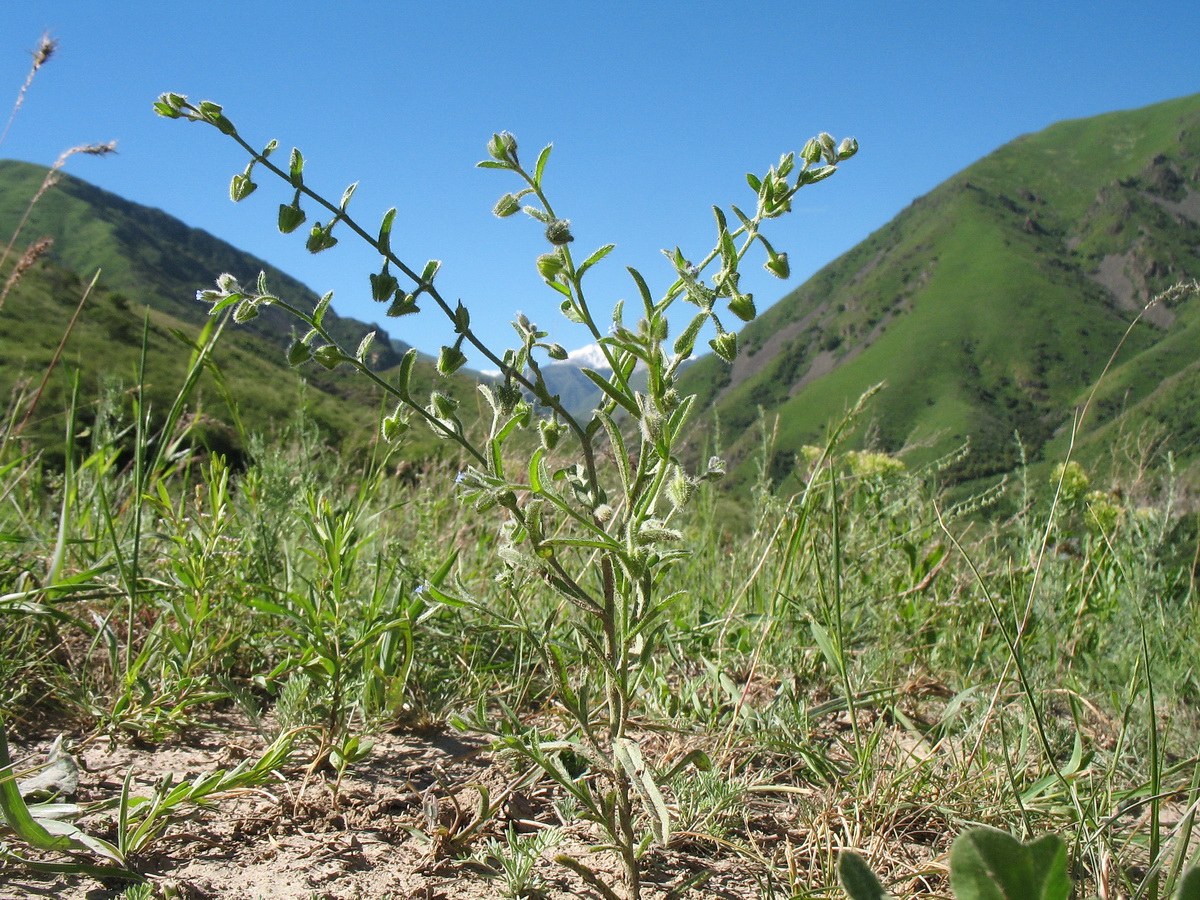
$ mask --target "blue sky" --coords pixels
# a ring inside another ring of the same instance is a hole
[[[555,144],[546,183],[558,213],[569,218],[581,253],[612,241],[618,248],[590,277],[594,310],[634,293],[623,266],[634,265],[659,292],[672,278],[659,249],[678,245],[695,257],[712,247],[711,204],[752,204],[744,172],[760,171],[819,131],[858,138],[862,149],[834,178],[802,191],[794,213],[767,234],[792,260],[792,280],[781,283],[762,272],[747,279],[761,310],[949,176],[1014,137],[1064,119],[1135,107],[1200,91],[1200,19],[1195,2],[845,2],[838,4],[675,2],[207,2],[6,2],[0,44],[0,79],[14,98],[44,29],[60,40],[60,53],[38,75],[0,155],[48,164],[74,144],[118,140],[119,156],[71,159],[67,171],[140,203],[162,209],[274,263],[319,291],[333,290],[339,312],[381,322],[394,335],[429,351],[453,340],[452,330],[432,308],[418,317],[387,321],[369,298],[367,274],[379,267],[375,255],[345,239],[336,249],[310,257],[300,236],[274,232],[276,205],[288,199],[283,185],[261,178],[259,192],[237,207],[228,200],[228,179],[246,164],[239,148],[210,128],[156,118],[150,104],[164,90],[219,102],[251,143],[303,150],[307,182],[337,199],[350,181],[361,182],[351,209],[370,228],[390,205],[400,209],[392,244],[417,268],[429,257],[443,260],[438,286],[473,309],[473,323],[496,342],[509,342],[508,320],[520,309],[571,348],[587,338],[558,315],[555,294],[541,284],[533,259],[547,248],[533,221],[492,217],[494,200],[513,186],[503,173],[474,168],[492,131],[515,132],[528,159],[547,141]]]

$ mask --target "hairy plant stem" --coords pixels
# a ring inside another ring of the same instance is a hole
[[[551,395],[540,379],[531,381],[521,372],[508,365],[477,337],[468,325],[461,333],[472,346],[501,371],[504,376],[519,383],[537,397],[538,401],[555,412],[576,435],[591,482],[598,485],[598,478],[592,439],[584,428],[562,405],[556,395]],[[296,189],[333,214],[336,221],[343,223],[417,285],[418,290],[429,295],[451,322],[456,322],[455,311],[431,282],[425,280],[342,209],[302,184]],[[247,143],[235,129],[230,135],[256,162],[291,184],[291,176]],[[459,435],[455,435],[443,426],[441,430],[483,462],[484,458]],[[394,395],[399,396],[393,387],[364,366],[358,368]],[[325,332],[321,336],[337,345]],[[417,404],[411,405],[420,410]]]

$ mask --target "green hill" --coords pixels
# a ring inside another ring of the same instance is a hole
[[[196,302],[196,290],[211,287],[217,274],[229,272],[250,285],[263,270],[272,290],[301,306],[312,306],[319,299],[313,291],[272,266],[162,212],[137,205],[71,176],[66,176],[38,200],[0,277],[2,285],[25,246],[44,236],[54,239],[50,250],[24,277],[0,309],[0,389],[7,396],[26,383],[37,386],[90,279],[99,268],[102,279],[87,301],[30,431],[45,446],[61,439],[61,415],[77,374],[81,385],[84,421],[103,388],[131,387],[137,378],[145,318],[149,337],[145,374],[150,404],[160,412],[169,406],[182,380],[189,353],[185,340],[194,340],[207,317],[207,305]],[[214,356],[246,427],[262,431],[293,418],[301,402],[327,439],[347,447],[371,441],[382,397],[367,381],[342,368],[330,373],[311,362],[293,371],[284,360],[296,324],[287,314],[269,307],[247,325],[226,328]],[[45,167],[0,160],[0,235],[11,235],[46,176]],[[238,452],[243,438],[233,427],[236,419],[210,376],[201,385],[194,412],[207,423],[201,438],[219,450]],[[385,377],[409,346],[389,339],[384,330],[331,312],[324,321],[341,343],[352,350],[367,331],[377,330],[370,361]],[[465,399],[474,394],[472,378],[451,379],[449,391]],[[435,452],[434,438],[419,438],[410,449],[415,456]],[[428,391],[435,377],[429,365],[419,366],[415,382]]]
[[[740,335],[744,353],[731,368],[712,357],[700,360],[686,375],[685,386],[719,414],[724,433],[739,436],[732,450],[741,478],[747,477],[759,407],[781,419],[772,473],[781,481],[790,477],[796,452],[805,444],[816,443],[862,392],[878,382],[886,384],[856,428],[854,440],[924,462],[971,440],[972,452],[948,474],[958,481],[1009,471],[1018,460],[1017,432],[1031,459],[1063,453],[1074,411],[1085,399],[1131,322],[1152,296],[1180,280],[1200,276],[1200,94],[1137,110],[1059,123],[1039,133],[1020,137],[945,182],[765,312]],[[1114,434],[1142,434],[1186,458],[1200,456],[1200,408],[1195,404],[1200,297],[1171,308],[1154,307],[1125,341],[1115,368],[1102,384],[1081,435],[1083,452],[1111,455]]]

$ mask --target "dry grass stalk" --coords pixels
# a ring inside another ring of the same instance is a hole
[[[20,281],[24,275],[49,249],[53,243],[53,239],[49,237],[43,237],[28,247],[10,274],[3,288],[0,292],[0,310],[4,305],[5,301],[10,292]]]
[[[58,346],[26,411],[21,421],[13,431],[13,435],[19,435],[30,421],[53,372],[57,365],[67,342],[81,314],[83,307],[100,277],[99,268],[85,290],[66,328]]]
[[[47,191],[60,181],[59,171],[65,164],[68,158],[77,153],[99,156],[104,156],[116,152],[116,140],[101,144],[90,144],[73,147],[63,153],[48,170],[42,184],[32,197],[9,241],[0,257],[0,268],[5,264],[34,207]]]
[[[4,142],[17,113],[23,104],[24,98],[36,74],[45,63],[49,61],[58,48],[58,41],[47,33],[43,33],[37,48],[32,52],[33,62],[29,73],[19,92],[3,132],[0,136],[0,146]]]

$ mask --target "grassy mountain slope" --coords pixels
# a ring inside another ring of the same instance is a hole
[[[196,289],[211,286],[217,273],[230,272],[250,284],[264,270],[271,289],[301,306],[314,304],[318,298],[310,289],[264,262],[163,213],[130,202],[69,176],[39,199],[0,278],[1,284],[26,245],[46,235],[55,241],[49,253],[26,274],[0,310],[0,389],[6,396],[22,383],[35,390],[93,273],[101,268],[101,281],[90,296],[27,433],[44,445],[53,445],[62,433],[61,413],[70,395],[72,380],[79,375],[84,424],[104,388],[129,391],[137,381],[144,319],[149,332],[145,376],[147,398],[160,413],[170,405],[182,380],[190,349],[176,334],[193,341],[208,318],[206,305],[195,301]],[[382,398],[380,391],[345,368],[329,372],[311,362],[293,371],[284,360],[296,323],[283,312],[268,309],[245,326],[227,326],[214,355],[246,429],[261,430],[292,419],[301,404],[328,438],[344,445],[362,444],[372,438]],[[0,235],[10,235],[46,176],[44,167],[0,160]],[[201,438],[218,450],[238,452],[244,438],[234,429],[235,418],[211,377],[206,377],[192,406],[206,424]],[[378,332],[372,351],[372,364],[385,377],[408,347]],[[372,326],[330,313],[324,321],[350,351]],[[437,380],[440,388],[474,406],[474,380],[468,376]],[[439,452],[441,442],[417,432],[409,451],[414,457]],[[421,391],[431,390],[435,379],[431,365],[419,365],[413,383]]]
[[[945,182],[764,313],[742,333],[743,355],[731,369],[713,357],[700,360],[688,374],[685,385],[719,413],[724,433],[739,436],[732,450],[745,477],[758,408],[780,416],[779,445],[771,470],[778,479],[787,478],[799,447],[820,441],[827,428],[872,384],[886,383],[856,427],[856,440],[894,451],[907,448],[912,460],[931,459],[970,439],[973,452],[952,473],[962,480],[1008,470],[1017,461],[1016,431],[1033,457],[1066,448],[1065,425],[1089,392],[1134,316],[1152,295],[1179,280],[1200,275],[1200,94],[1137,110],[1066,122],[1015,140]],[[1198,411],[1187,399],[1185,370],[1194,362],[1200,301],[1191,299],[1176,309],[1153,309],[1126,340],[1113,375],[1103,383],[1081,440],[1101,446],[1098,428],[1120,416],[1127,431],[1154,417],[1171,432],[1175,450],[1192,456]]]
[[[142,303],[195,324],[206,318],[207,307],[194,301],[197,289],[210,287],[218,274],[229,271],[245,284],[252,285],[261,270],[266,273],[270,290],[309,308],[319,299],[311,289],[271,265],[161,211],[136,204],[72,176],[62,175],[58,184],[43,195],[33,209],[22,235],[27,239],[49,235],[55,241],[50,256],[66,269],[82,274],[101,267],[105,285]],[[45,167],[0,159],[0,235],[10,236],[46,176]],[[242,327],[285,347],[292,332],[292,321],[283,312],[267,309],[258,318]],[[382,369],[396,364],[409,345],[390,339],[385,330],[377,330],[373,364]],[[325,321],[340,342],[356,346],[360,337],[374,326],[332,315]]]

